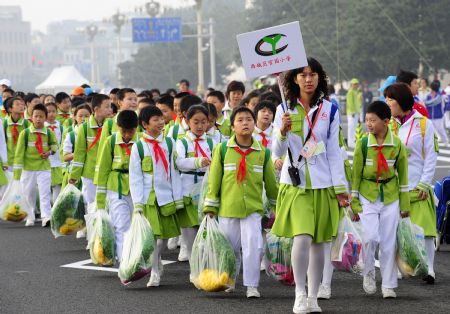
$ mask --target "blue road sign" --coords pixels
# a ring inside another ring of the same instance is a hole
[[[132,18],[132,32],[133,42],[137,43],[150,42],[179,42],[182,40],[181,19],[180,17],[175,17],[171,18]]]

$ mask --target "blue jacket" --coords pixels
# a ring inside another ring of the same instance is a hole
[[[430,94],[428,94],[425,100],[425,105],[429,113],[429,118],[432,119],[439,119],[443,117],[442,97],[440,93],[437,93],[433,99],[433,97],[430,92]]]

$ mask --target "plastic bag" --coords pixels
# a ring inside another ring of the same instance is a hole
[[[362,237],[355,224],[350,220],[349,209],[345,209],[345,214],[339,224],[337,236],[333,241],[331,252],[331,261],[333,266],[338,270],[360,274],[362,273],[364,267],[363,258],[363,242]]]
[[[209,167],[203,178],[201,185],[199,198],[198,203],[198,214],[199,222],[201,222],[206,214],[203,213],[204,203],[208,189],[208,185]]]
[[[92,233],[90,236],[88,244],[90,252],[91,259],[93,264],[105,266],[110,266],[114,265],[115,255],[115,241],[114,228],[111,220],[108,214],[105,210],[97,210],[94,214],[92,224]]]
[[[428,274],[428,268],[426,260],[426,256],[424,232],[422,228],[412,223],[409,217],[407,218],[401,219],[397,229],[397,252],[396,259],[398,267],[404,277],[415,276],[423,276]]]
[[[0,208],[1,218],[6,221],[20,222],[28,217],[31,213],[31,206],[26,199],[24,194],[23,187],[19,180],[12,180],[8,186],[0,203]],[[34,220],[34,216],[30,218]]]
[[[215,219],[206,215],[201,224],[198,232],[193,244],[190,265],[192,283],[199,289],[210,292],[225,290],[234,284],[236,273],[236,258],[232,247],[225,235],[219,230],[218,223]]]
[[[141,212],[136,212],[133,216],[130,228],[125,234],[124,239],[123,250],[118,275],[123,285],[125,285],[138,280],[144,277],[150,273],[152,264],[152,256],[155,246],[155,238],[151,227],[148,221]]]
[[[84,228],[85,224],[84,218],[85,210],[84,200],[80,191],[72,184],[68,184],[57,198],[52,208],[51,217],[51,230],[55,237],[57,237],[72,234]]]
[[[289,285],[295,285],[293,270],[291,264],[291,252],[293,243],[293,239],[289,238],[279,237],[269,232],[266,236],[267,241],[265,251],[265,256],[267,260],[266,267],[266,273],[271,277],[284,284]]]
[[[267,197],[265,188],[263,188],[262,198],[263,202],[263,206],[264,214],[262,218],[262,228],[265,229],[271,229],[275,220],[275,215],[272,209],[272,207],[268,198]]]

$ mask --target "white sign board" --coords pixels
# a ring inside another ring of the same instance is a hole
[[[248,79],[252,78],[281,72],[301,67],[307,66],[307,61],[299,21],[237,35],[237,39],[244,69]]]

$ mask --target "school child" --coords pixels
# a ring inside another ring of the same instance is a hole
[[[261,93],[257,90],[252,90],[254,91],[249,92],[247,96],[246,97],[242,99],[240,104],[241,106],[245,106],[254,111],[257,104],[263,100],[261,99],[260,98]],[[277,106],[279,104],[278,102]]]
[[[165,124],[164,134],[167,135],[168,131],[169,131],[170,127],[172,127],[177,119],[177,114],[175,113],[173,103],[174,103],[174,99],[171,95],[163,94],[156,102],[156,106],[162,111],[164,116]]]
[[[252,111],[245,107],[237,107],[231,115],[231,124],[235,133],[227,142],[217,145],[213,153],[208,182],[208,190],[203,211],[211,216],[217,215],[220,228],[228,238],[235,252],[237,275],[239,271],[241,262],[241,247],[243,258],[243,283],[247,288],[246,294],[248,298],[257,298],[261,295],[258,290],[260,275],[260,264],[263,253],[263,243],[261,225],[261,220],[263,212],[262,193],[264,184],[267,196],[273,206],[275,205],[278,191],[273,165],[270,159],[270,151],[266,149],[252,137],[255,125],[255,117]],[[227,291],[232,292],[235,287],[230,287]]]
[[[244,97],[245,91],[245,87],[243,83],[239,81],[232,81],[228,84],[227,89],[225,94],[227,101],[223,110],[225,118],[229,118],[231,114],[233,109],[239,106],[241,102]]]
[[[183,191],[184,205],[184,209],[178,210],[177,215],[182,234],[180,252],[179,256],[185,257],[189,260],[191,255],[192,247],[197,231],[199,223],[198,215],[198,211],[192,200],[191,189],[193,185],[202,181],[206,171],[211,161],[213,146],[213,140],[205,134],[209,124],[208,119],[208,113],[206,109],[203,105],[194,105],[189,108],[186,115],[186,119],[189,129],[184,137],[176,141],[176,165],[181,174],[181,179]]]
[[[175,124],[171,127],[170,127],[168,133],[167,131],[167,136],[172,138],[176,141],[178,139],[180,139],[185,136],[188,129],[189,128],[186,121],[186,115],[188,110],[191,106],[201,104],[202,100],[197,96],[193,95],[187,95],[181,99],[180,105],[180,109],[182,117],[180,124]]]
[[[8,123],[2,119],[0,119],[0,199],[2,199],[4,192],[6,189],[8,182],[8,176],[7,178],[6,172],[8,169],[8,164],[7,147],[5,134],[5,130],[7,125],[4,124]]]
[[[98,94],[93,97],[92,106],[94,113],[89,119],[79,126],[75,144],[74,158],[72,162],[72,169],[69,178],[69,183],[74,184],[81,179],[83,187],[82,191],[85,203],[88,204],[94,202],[95,196],[95,186],[93,181],[100,137],[102,133],[102,129],[105,118],[109,113],[111,109],[111,101],[108,96],[102,94]]]
[[[17,141],[17,145],[14,160],[14,180],[20,180],[23,186],[24,192],[28,201],[31,206],[31,214],[27,217],[26,226],[30,226],[34,225],[34,216],[36,200],[36,184],[39,192],[39,200],[42,222],[42,227],[49,226],[51,213],[51,165],[48,156],[56,154],[58,147],[56,137],[52,131],[44,126],[47,118],[47,109],[43,104],[38,104],[33,107],[32,116],[33,125],[21,132]]]
[[[47,113],[47,119],[44,126],[51,130],[55,135],[57,142],[58,148],[56,154],[51,155],[49,158],[51,166],[51,176],[52,198],[52,202],[54,203],[61,190],[61,186],[63,178],[61,161],[60,158],[60,148],[62,138],[63,128],[59,121],[56,120],[57,114],[57,107],[55,103],[46,103]]]
[[[32,111],[35,105],[41,103],[38,95],[33,93],[28,93],[25,97],[26,110],[24,114],[24,118],[30,122],[31,122],[31,119]]]
[[[225,136],[221,133],[216,125],[218,115],[217,112],[216,108],[213,104],[209,103],[203,103],[202,105],[207,109],[208,113],[209,127],[207,133],[206,131],[207,136],[211,138],[214,142],[214,146],[220,143],[228,140],[230,138],[227,136]]]
[[[254,136],[257,141],[261,142],[262,145],[270,150],[272,145],[274,135],[275,135],[274,129],[272,124],[276,111],[276,107],[272,102],[268,101],[262,101],[255,106],[254,111],[256,118],[256,125],[254,133]]]
[[[27,119],[23,118],[23,114],[25,110],[25,104],[23,100],[17,97],[13,97],[4,102],[4,106],[10,114],[4,119],[4,122],[3,126],[5,135],[7,150],[7,159],[8,171],[12,177],[13,168],[15,153],[20,133],[25,129],[31,124]]]
[[[410,203],[408,180],[408,160],[406,148],[401,141],[388,127],[391,116],[391,111],[386,103],[377,100],[368,106],[366,113],[366,124],[370,134],[364,137],[358,141],[354,152],[352,182],[352,209],[355,214],[361,213],[360,217],[364,231],[365,251],[364,258],[363,285],[364,291],[368,294],[376,293],[375,269],[374,265],[376,249],[379,243],[380,255],[380,265],[382,280],[382,290],[383,298],[395,298],[396,294],[394,290],[397,286],[397,268],[395,260],[396,240],[396,232],[400,214],[405,218],[408,214]]]
[[[181,99],[186,96],[191,94],[187,92],[180,92],[174,96],[174,104],[173,102],[174,107],[174,111],[177,115],[177,120],[176,118],[175,124],[181,124],[183,117],[180,108]]]
[[[434,201],[434,195],[432,183],[434,177],[437,160],[438,147],[437,138],[433,124],[414,109],[414,98],[407,84],[397,83],[385,88],[384,95],[394,117],[392,130],[396,133],[404,144],[406,148],[408,156],[408,173],[409,191],[411,206],[409,214],[412,222],[420,226],[424,229],[426,253],[427,252],[428,275],[423,278],[428,284],[434,284],[435,277],[434,266],[434,258],[435,252],[434,239],[436,236],[436,207]]]
[[[138,105],[137,114],[139,114],[142,109],[149,106],[155,105],[154,101],[150,98],[143,98],[139,100],[138,101]]]
[[[180,177],[179,172],[175,169],[174,156],[175,144],[173,140],[163,135],[164,121],[162,111],[155,106],[145,107],[140,113],[139,120],[145,131],[142,137],[132,148],[129,171],[130,175],[130,190],[135,210],[142,211],[149,221],[157,239],[153,259],[151,275],[147,286],[152,287],[159,286],[162,273],[161,254],[167,243],[167,239],[179,236],[180,232],[176,211],[184,207]]]
[[[225,104],[225,98],[224,94],[220,91],[213,91],[211,92],[210,92],[207,98],[207,103],[209,103],[213,104],[216,108],[218,117],[217,118],[216,124],[220,132],[225,136],[231,136],[231,125],[230,120],[223,115],[223,111]]]
[[[9,98],[13,97],[15,94],[14,90],[10,89],[12,88],[7,87],[1,91],[1,96],[3,104],[8,98]],[[4,105],[2,109],[0,112],[0,118],[4,118],[7,117],[8,113],[6,108]]]
[[[138,118],[135,112],[130,110],[120,111],[117,117],[117,123],[119,131],[107,138],[99,152],[99,174],[96,193],[96,203],[98,209],[105,209],[108,202],[109,206],[109,212],[114,226],[116,249],[118,260],[121,260],[124,235],[129,228],[131,223],[131,216],[133,209],[133,205],[131,197],[129,193],[129,165],[132,145],[138,140],[137,126],[138,128]]]
[[[70,97],[67,93],[63,92],[60,92],[55,95],[55,100],[57,107],[57,112],[56,119],[64,128],[65,129],[73,125],[73,119],[71,116],[71,101]]]

